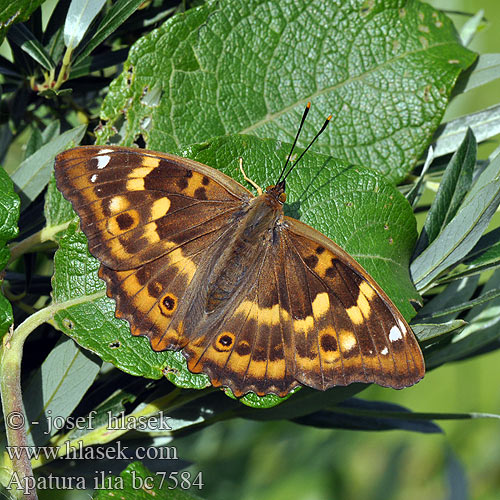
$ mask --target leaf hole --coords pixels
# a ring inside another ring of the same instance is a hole
[[[134,142],[139,148],[146,149],[146,141],[143,135],[144,134],[140,134],[135,138]]]
[[[153,88],[149,89],[148,85],[144,87],[140,101],[142,105],[150,107],[156,107],[160,104],[163,91],[161,86],[157,83]]]
[[[374,5],[374,1],[372,0],[366,0],[362,6],[361,5],[360,13],[362,17],[364,17],[368,16],[373,9]]]
[[[121,342],[119,341],[114,341],[109,344],[109,348],[113,349],[117,349],[117,348],[121,347]]]
[[[150,130],[152,123],[152,118],[151,116],[147,116],[141,119],[140,125],[141,129],[142,129],[147,132],[148,131]]]
[[[129,66],[127,70],[126,82],[129,87],[132,85],[133,81],[134,74],[134,70],[133,66]]]
[[[68,318],[64,318],[62,321],[63,326],[67,329],[69,330],[73,330],[75,325],[74,326],[74,322]]]
[[[170,368],[164,368],[162,371],[165,376],[166,376],[169,374],[177,375],[179,374],[179,370],[178,369],[169,367]]]

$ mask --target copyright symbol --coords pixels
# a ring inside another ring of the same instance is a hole
[[[6,422],[7,427],[11,429],[16,430],[23,428],[24,428],[25,423],[25,419],[23,413],[14,411],[14,412],[9,413],[7,417]]]

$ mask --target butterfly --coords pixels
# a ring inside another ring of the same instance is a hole
[[[215,169],[192,160],[154,151],[116,146],[81,146],[58,154],[55,163],[55,175],[58,188],[79,215],[81,228],[87,237],[90,251],[101,263],[99,275],[107,284],[107,295],[116,301],[116,317],[129,321],[132,335],[148,337],[153,351],[182,350],[190,372],[207,374],[214,386],[228,387],[237,398],[251,391],[260,396],[271,393],[283,397],[300,384],[322,390],[355,382],[373,383],[398,389],[413,385],[424,376],[425,368],[420,347],[408,324],[384,291],[352,257],[330,239],[308,225],[283,214],[288,159],[277,183],[255,196],[238,182]],[[308,103],[293,145],[293,151],[309,108]],[[330,116],[303,155],[328,124]]]

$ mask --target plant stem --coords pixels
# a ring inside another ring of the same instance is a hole
[[[52,88],[54,90],[58,90],[64,82],[68,79],[71,65],[71,59],[73,48],[69,47],[68,46],[63,57],[62,65],[59,72],[57,80]]]
[[[54,226],[46,227],[23,240],[9,246],[11,256],[9,262],[12,262],[28,251],[33,251],[40,245],[49,241],[54,241],[55,235],[64,230],[70,225],[72,221],[70,221]]]
[[[14,489],[10,490],[20,498],[37,500],[37,496],[34,484],[32,466],[27,451],[26,419],[22,397],[21,386],[21,366],[23,347],[25,340],[32,331],[45,322],[50,322],[55,314],[60,310],[82,302],[82,298],[59,303],[53,303],[31,315],[13,331],[4,336],[0,357],[0,390],[8,444],[11,448],[20,451],[19,456],[14,455],[11,464],[9,457],[5,453],[3,468],[0,478],[4,481],[11,471],[9,480],[15,477],[15,484],[30,485],[28,495],[23,495],[23,490]],[[96,298],[104,295],[104,291],[100,291],[89,297]]]
[[[9,446],[19,452],[18,456],[14,455],[12,459],[12,473],[11,478],[15,478],[17,484],[28,485],[28,495],[23,498],[38,499],[34,485],[33,473],[29,456],[27,452],[27,442],[25,414],[21,391],[21,379],[20,374],[21,370],[22,350],[26,338],[37,325],[30,328],[24,325],[29,319],[36,324],[37,314],[33,314],[15,331],[11,330],[4,338],[0,360],[0,386],[3,414],[5,419],[6,433]],[[12,491],[20,498],[24,497],[22,490],[14,488]]]

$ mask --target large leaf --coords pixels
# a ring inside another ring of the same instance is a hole
[[[288,179],[289,204],[286,211],[291,215],[300,218],[332,238],[354,256],[378,281],[408,320],[415,313],[409,301],[419,298],[409,278],[408,263],[416,237],[415,220],[410,206],[401,194],[376,172],[347,164],[320,154],[308,153],[301,165]],[[153,352],[147,339],[131,337],[127,322],[114,319],[114,302],[105,297],[103,282],[97,278],[98,262],[88,254],[84,235],[71,229],[60,242],[61,246],[55,257],[54,300],[62,306],[55,318],[59,327],[83,346],[95,352],[103,359],[132,374],[158,379],[164,374],[180,387],[201,388],[208,386],[208,378],[203,375],[193,375],[188,371],[182,353]],[[262,140],[252,136],[230,136],[192,147],[185,151],[187,156],[218,168],[242,182],[238,159],[242,155],[247,171],[255,181],[263,185],[274,182],[291,146],[272,140]],[[257,398],[248,395],[243,402],[253,406],[271,406],[280,401],[277,397]]]
[[[329,128],[318,141],[317,150],[354,163],[373,167],[394,181],[403,178],[423,152],[434,130],[438,126],[457,76],[474,61],[476,55],[461,46],[451,22],[445,15],[418,1],[392,0],[333,2],[302,0],[211,0],[201,7],[173,17],[162,26],[138,41],[132,48],[122,74],[112,85],[100,115],[109,122],[99,133],[102,143],[119,132],[121,144],[131,145],[140,133],[151,148],[177,153],[187,145],[230,133],[246,133],[292,141],[306,101],[313,100],[315,109],[298,144],[304,145],[312,138],[327,114],[335,116]],[[154,87],[163,93],[158,106],[148,106],[140,98]]]
[[[12,182],[4,169],[0,167],[0,272],[4,269],[7,264],[10,257],[10,252],[6,245],[7,242],[19,234],[17,225],[19,217],[19,210],[20,202],[19,198],[14,191]],[[0,338],[4,334],[13,322],[12,308],[10,302],[0,293]],[[3,279],[0,275],[0,284]]]

